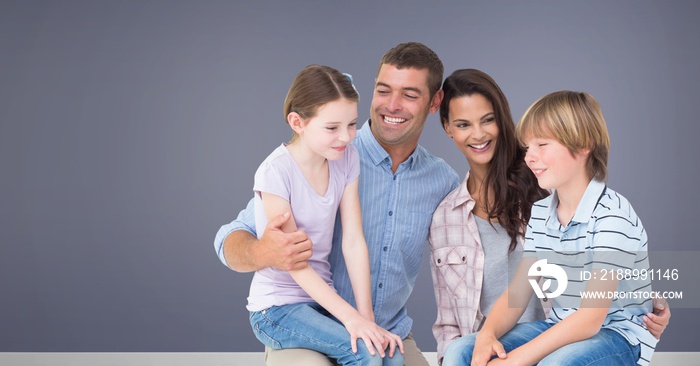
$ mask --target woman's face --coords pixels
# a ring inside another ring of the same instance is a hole
[[[487,168],[494,155],[499,133],[498,125],[492,104],[481,93],[454,98],[449,102],[448,122],[445,127],[448,136],[452,137],[459,150],[463,153],[472,169],[480,167]]]

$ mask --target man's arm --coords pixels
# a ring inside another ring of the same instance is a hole
[[[670,309],[665,298],[653,298],[653,313],[650,313],[643,317],[644,324],[650,332],[656,339],[660,339],[661,335],[669,323],[671,315]]]
[[[307,262],[312,254],[312,244],[304,232],[299,230],[289,233],[284,233],[280,227],[290,219],[289,213],[278,216],[269,222],[260,240],[256,237],[253,199],[251,199],[246,208],[240,212],[236,220],[221,227],[217,233],[214,244],[215,249],[221,261],[230,268],[238,272],[249,272],[268,267],[272,267],[287,271],[301,269],[307,266]]]

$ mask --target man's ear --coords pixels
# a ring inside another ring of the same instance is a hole
[[[303,131],[304,124],[303,120],[299,114],[295,112],[290,112],[287,116],[287,121],[293,131],[300,135],[304,132]]]
[[[442,89],[439,89],[435,94],[432,99],[430,103],[430,106],[429,113],[434,113],[438,111],[443,98],[444,94]]]

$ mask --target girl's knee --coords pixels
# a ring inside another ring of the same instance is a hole
[[[363,340],[359,339],[357,341],[357,353],[354,355],[357,359],[357,365],[361,365],[382,366],[383,360],[376,349],[374,351],[375,355],[373,357],[370,353],[366,345]]]
[[[393,356],[394,357],[389,357],[388,350],[389,349],[385,350],[386,354],[382,361],[382,365],[385,366],[403,366],[405,365],[405,361],[403,356],[397,348]]]

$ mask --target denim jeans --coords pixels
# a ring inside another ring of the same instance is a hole
[[[540,361],[537,365],[542,366],[557,365],[561,366],[608,365],[612,366],[623,365],[635,366],[640,353],[640,345],[630,345],[623,336],[611,329],[601,329],[596,335],[588,339],[566,345],[553,352]],[[523,323],[518,324],[511,330],[499,339],[507,353],[533,339],[551,327],[553,325],[543,321]],[[442,366],[470,365],[473,350],[477,334],[475,333],[460,338],[450,343],[445,351]]]
[[[383,360],[375,350],[375,356],[370,355],[367,348],[361,339],[357,339],[357,353],[352,352],[350,340],[350,335],[343,325],[317,303],[299,303],[280,306],[274,306],[265,310],[250,313],[250,322],[256,337],[265,345],[274,349],[301,348],[311,349],[322,353],[335,360],[342,365],[353,365],[392,366],[404,364],[403,357],[397,349],[393,358],[388,358],[388,352]]]

